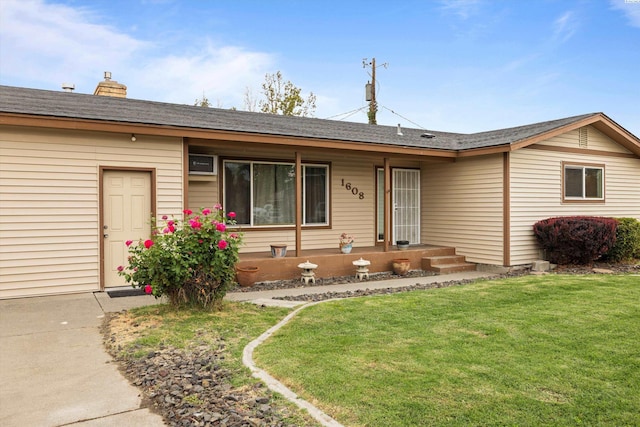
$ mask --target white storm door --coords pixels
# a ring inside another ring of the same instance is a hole
[[[394,169],[392,171],[392,198],[393,220],[392,228],[393,230],[393,245],[399,240],[407,240],[411,244],[420,244],[420,171],[413,169]]]
[[[128,253],[125,243],[128,239],[136,242],[140,239],[148,239],[151,234],[151,176],[149,172],[129,171],[103,171],[103,205],[104,219],[103,223],[104,267],[104,287],[113,287],[128,286],[124,279],[118,273],[118,266],[126,266]]]

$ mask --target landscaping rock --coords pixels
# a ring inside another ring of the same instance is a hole
[[[162,415],[167,426],[193,427],[202,426],[208,427],[221,426],[233,427],[268,426],[278,427],[291,426],[283,421],[279,411],[271,405],[270,391],[260,384],[254,387],[234,388],[229,382],[230,372],[219,365],[225,356],[225,344],[223,339],[211,345],[201,345],[189,350],[185,350],[167,347],[140,358],[118,356],[117,348],[109,347],[110,351],[120,364],[125,376],[142,390],[145,397],[145,406]],[[105,343],[113,342],[105,337]]]
[[[550,270],[550,265],[549,261],[538,260],[533,263],[532,270],[534,272],[545,272]]]
[[[358,279],[354,276],[342,276],[323,278],[316,278],[315,283],[304,284],[300,279],[263,282],[256,283],[253,287],[242,287],[238,286],[230,290],[230,292],[250,292],[296,288],[303,288],[315,286],[322,286],[338,284],[355,283],[364,283]],[[370,273],[369,280],[383,280],[396,279],[402,277],[390,272],[382,272],[380,273]],[[439,273],[421,270],[411,270],[407,274],[401,278],[416,277],[424,277],[437,275]]]

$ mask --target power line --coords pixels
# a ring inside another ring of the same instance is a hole
[[[344,113],[335,115],[330,117],[327,117],[326,120],[329,120],[337,117],[344,116],[346,116],[338,120],[344,120],[349,117],[367,108],[369,108],[368,106],[364,106],[357,109],[352,110]]]
[[[382,108],[387,110],[401,118],[411,123],[421,129],[427,129],[424,127],[397,113],[393,110],[386,107],[387,106],[382,106]]]

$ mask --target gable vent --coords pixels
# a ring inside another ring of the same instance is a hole
[[[587,127],[583,127],[579,129],[579,147],[583,148],[587,148],[588,146],[588,132]]]

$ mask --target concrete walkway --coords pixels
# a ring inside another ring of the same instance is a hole
[[[306,302],[300,301],[273,300],[273,298],[289,296],[296,296],[308,294],[321,294],[331,292],[346,292],[350,291],[395,288],[415,285],[416,283],[425,284],[430,284],[441,283],[450,281],[469,280],[492,277],[498,275],[494,273],[475,271],[470,271],[443,275],[394,279],[375,281],[365,281],[343,284],[339,284],[319,286],[312,286],[265,291],[247,292],[235,292],[227,294],[226,299],[233,301],[248,301],[269,306],[276,306],[295,307]]]
[[[141,407],[141,398],[138,389],[128,383],[104,348],[99,328],[105,313],[158,303],[153,297],[145,296],[111,298],[105,293],[86,293],[80,294],[5,300],[0,300],[0,425],[4,427],[47,426],[69,426],[96,427],[120,425],[125,426],[164,426],[161,417]],[[348,284],[306,287],[270,291],[228,293],[226,299],[234,301],[248,301],[260,304],[294,307],[305,303],[277,300],[271,298],[282,296],[407,286],[419,283],[432,283],[488,277],[492,274],[477,272],[467,272],[438,276],[361,282]]]
[[[104,348],[99,327],[106,312],[117,311],[137,306],[157,303],[156,299],[146,296],[111,298],[105,293],[85,293],[70,295],[4,300],[0,301],[0,425],[7,427],[45,426],[65,426],[69,425],[86,427],[113,426],[164,426],[162,418],[146,409],[140,409],[141,401],[139,390],[128,383]]]

